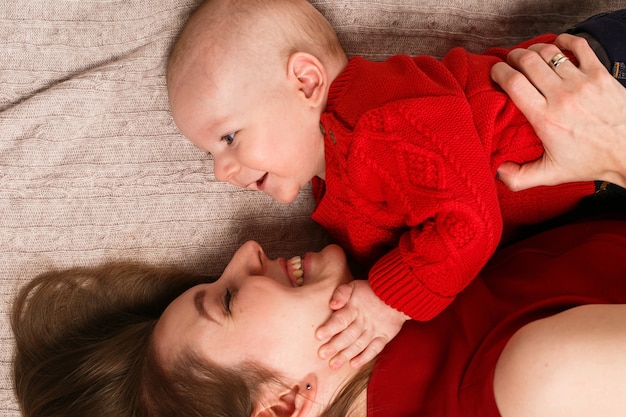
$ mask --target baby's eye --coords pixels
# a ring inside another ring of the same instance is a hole
[[[232,142],[233,144],[235,138],[236,132],[232,133],[230,133],[221,137],[221,139],[225,141],[227,144],[228,145],[232,145]]]

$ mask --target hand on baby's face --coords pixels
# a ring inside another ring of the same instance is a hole
[[[361,280],[356,280],[340,286],[334,292],[329,305],[334,312],[328,321],[318,328],[315,336],[320,340],[330,340],[321,347],[318,352],[321,359],[330,359],[329,364],[331,368],[338,369],[348,362],[354,367],[360,367],[376,357],[391,340],[397,335],[403,324],[409,317],[384,303],[372,290],[367,281]]]

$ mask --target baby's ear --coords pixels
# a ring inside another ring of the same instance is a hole
[[[302,92],[304,98],[311,102],[314,107],[325,103],[325,95],[328,81],[326,68],[316,57],[310,54],[302,52],[296,52],[289,57],[287,70],[289,78],[296,86],[300,92]]]
[[[274,384],[273,389],[269,386],[263,387],[261,391],[261,397],[258,404],[250,417],[304,417],[308,415],[314,400],[316,392],[311,385],[305,385],[308,387],[303,390],[297,385],[289,389],[284,388],[279,392],[275,389],[277,388]]]

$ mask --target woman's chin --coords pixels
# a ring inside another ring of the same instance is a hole
[[[307,253],[304,257],[304,284],[308,285],[323,281],[328,281],[332,283],[336,286],[351,281],[353,278],[348,268],[344,250],[339,245],[331,244],[322,249],[320,252],[313,252]]]

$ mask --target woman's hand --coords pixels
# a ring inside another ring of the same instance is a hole
[[[365,280],[356,280],[346,284],[340,285],[335,291],[330,301],[330,308],[335,311],[327,321],[316,330],[316,337],[320,340],[331,339],[319,348],[319,355],[321,359],[330,359],[329,364],[331,368],[338,369],[348,362],[354,367],[359,367],[368,362],[381,352],[385,345],[397,335],[403,324],[409,317],[389,306],[379,299]]]
[[[585,39],[564,33],[556,39],[555,45],[538,44],[526,49],[512,50],[508,57],[508,64],[498,63],[492,69],[491,76],[507,93],[528,119],[543,142],[545,152],[541,159],[521,166],[513,163],[505,163],[498,168],[499,177],[510,189],[517,191],[541,185],[553,185],[568,182],[592,180],[605,180],[626,188],[626,90],[608,72],[597,58]],[[555,67],[548,63],[559,52],[559,48],[573,53],[579,63],[578,67],[568,60]]]

